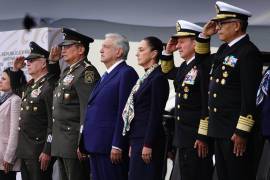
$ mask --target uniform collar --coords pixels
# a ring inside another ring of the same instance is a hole
[[[195,58],[195,56],[193,56],[193,57],[186,61],[185,61],[187,65],[192,62]]]
[[[235,44],[246,36],[246,34],[243,35],[235,39],[229,43],[228,42],[229,47],[231,47]]]

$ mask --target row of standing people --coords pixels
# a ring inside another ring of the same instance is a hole
[[[98,72],[87,59],[89,44],[93,39],[68,29],[63,30],[65,37],[61,50],[54,48],[49,59],[49,53],[31,42],[31,54],[26,58],[28,70],[34,80],[26,85],[26,90],[22,98],[19,131],[19,141],[16,155],[21,159],[21,168],[23,179],[50,179],[54,157],[58,159],[62,179],[89,179],[89,162],[87,154],[90,154],[91,173],[94,180],[121,179],[162,179],[162,171],[165,139],[162,124],[162,115],[168,95],[169,90],[166,78],[173,79],[176,93],[175,116],[175,134],[174,143],[178,148],[181,179],[211,179],[213,170],[212,156],[215,152],[218,179],[255,179],[257,165],[263,140],[258,134],[259,122],[258,112],[256,106],[256,95],[261,77],[262,65],[259,50],[250,42],[246,31],[248,19],[251,14],[247,11],[225,3],[217,2],[217,16],[202,28],[192,23],[181,20],[177,22],[177,32],[168,43],[165,51],[161,56],[162,46],[162,42],[154,37],[148,37],[141,41],[137,52],[138,64],[145,69],[145,74],[139,79],[134,69],[125,63],[129,48],[128,42],[125,37],[117,34],[107,34],[101,49],[101,59],[108,71],[100,78]],[[210,36],[216,33],[224,43],[219,49],[216,54],[210,55]],[[173,57],[172,53],[178,49],[185,62],[178,68],[173,67]],[[57,61],[60,57],[60,51],[64,60],[70,65],[59,78],[59,69]],[[18,75],[15,71],[20,70],[24,58],[18,58],[11,73]],[[10,170],[10,164],[5,162],[4,171]],[[264,104],[265,99],[264,93],[258,103]],[[5,94],[2,102],[6,102],[10,95]],[[161,57],[161,67],[157,64]],[[259,88],[265,90],[264,83]],[[267,114],[267,108],[263,111]]]
[[[143,77],[139,79],[135,70],[126,64],[129,47],[129,42],[124,36],[117,34],[107,34],[100,50],[101,60],[107,68],[106,72],[101,78],[95,67],[86,58],[89,48],[89,44],[94,40],[73,30],[63,28],[64,42],[60,44],[61,48],[57,47],[52,49],[50,54],[34,42],[29,43],[31,51],[28,57],[18,57],[14,62],[14,68],[9,68],[11,81],[11,77],[25,78],[22,70],[25,59],[28,72],[32,79],[28,83],[21,81],[15,87],[21,91],[16,98],[19,102],[15,102],[17,109],[16,113],[7,111],[8,115],[16,114],[16,117],[12,118],[11,124],[16,121],[11,127],[7,125],[6,129],[12,129],[15,133],[9,132],[7,136],[14,136],[12,151],[8,150],[12,155],[12,161],[2,158],[8,165],[3,167],[3,179],[11,175],[15,178],[13,171],[21,171],[23,180],[29,180],[52,179],[52,170],[54,162],[58,160],[61,179],[90,179],[90,163],[92,179],[136,179],[146,177],[152,179],[161,179],[163,162],[160,158],[160,154],[165,152],[163,145],[165,140],[162,123],[162,116],[169,93],[169,85],[158,64],[163,47],[162,41],[155,37],[148,37],[141,41],[137,52],[138,64],[146,70]],[[61,75],[58,62],[61,56],[69,65]],[[8,102],[9,98],[4,92],[3,104]],[[20,168],[13,166],[14,162],[21,164]],[[7,92],[2,87],[2,91],[13,94],[10,88]],[[141,171],[147,173],[142,175]],[[152,148],[157,149],[152,152]]]

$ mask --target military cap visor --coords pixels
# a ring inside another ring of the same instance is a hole
[[[31,60],[41,58],[46,58],[44,55],[32,53],[33,54],[29,54],[25,59],[26,60]]]
[[[90,43],[94,42],[94,39],[90,37],[89,37],[77,32],[70,29],[64,28],[62,28],[62,32],[64,36],[64,41],[58,45],[61,46],[66,46],[74,44],[82,44],[84,46],[89,46],[89,42]]]

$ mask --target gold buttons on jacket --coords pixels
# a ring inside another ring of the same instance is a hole
[[[33,111],[37,111],[38,109],[38,107],[33,107]]]
[[[180,119],[180,117],[178,115],[177,118],[178,122]]]
[[[217,96],[216,92],[215,94],[214,92],[213,97],[216,98]]]
[[[179,92],[178,95],[179,99],[181,96],[181,94]]]
[[[226,78],[228,77],[228,72],[226,71],[223,72],[223,77]]]
[[[217,112],[217,108],[214,108],[213,111],[216,112]]]
[[[29,106],[26,106],[26,110],[29,110]]]
[[[184,94],[183,97],[184,99],[188,99],[188,94]]]
[[[210,76],[210,80],[213,80],[213,78],[214,77]]]
[[[189,89],[186,85],[184,88],[184,92],[187,92],[185,93],[189,92]]]
[[[219,79],[216,79],[216,83],[219,83]]]
[[[225,79],[222,79],[221,82],[222,85],[225,85],[226,81]]]
[[[180,109],[180,105],[177,105],[177,108]]]
[[[222,66],[222,70],[225,70],[226,69],[224,65]]]

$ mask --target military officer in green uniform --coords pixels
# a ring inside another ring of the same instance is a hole
[[[161,57],[161,63],[162,71],[166,74],[167,78],[173,80],[176,94],[175,101],[175,125],[173,145],[177,146],[181,180],[197,180],[201,179],[208,180],[212,180],[213,165],[212,158],[212,149],[209,145],[210,141],[207,135],[208,120],[207,97],[209,79],[210,63],[206,62],[202,62],[195,58],[195,39],[202,30],[202,27],[190,22],[183,20],[177,20],[176,27],[177,32],[171,38],[167,44],[166,48]],[[180,55],[185,61],[178,67],[174,67],[173,54],[174,51],[178,51]]]
[[[29,57],[19,57],[15,59],[14,68],[14,73],[20,73],[22,67],[25,59],[28,71],[32,78],[24,88],[22,99],[21,111],[19,125],[19,137],[16,155],[21,159],[21,174],[23,180],[48,180],[52,179],[52,171],[54,160],[51,159],[52,123],[52,112],[51,108],[53,100],[53,90],[60,73],[59,65],[55,63],[56,69],[53,73],[48,73],[48,62],[49,52],[38,45],[34,42],[30,42],[30,47],[31,51]]]
[[[209,113],[209,122],[207,135],[213,137],[215,142],[215,155],[218,180],[240,180],[238,179],[252,180],[256,179],[256,171],[262,145],[262,139],[258,134],[259,117],[256,107],[256,94],[262,74],[262,61],[260,52],[256,46],[251,42],[247,33],[248,19],[252,14],[248,11],[223,2],[217,1],[216,4],[217,15],[206,24],[203,31],[198,37],[195,48],[197,57],[202,61],[208,60],[212,62],[212,68],[210,72],[209,99],[208,97]],[[210,37],[216,33],[219,39],[224,42],[215,54],[210,55]]]
[[[89,97],[97,81],[99,80],[100,76],[96,68],[88,61],[87,56],[89,49],[89,43],[95,41],[91,38],[70,29],[64,28],[63,27],[62,32],[64,35],[64,41],[60,44],[61,50],[61,55],[63,59],[69,66],[69,67],[65,69],[59,80],[58,85],[54,91],[52,108],[53,112],[53,127],[52,132],[53,136],[52,141],[52,155],[57,157],[60,166],[61,180],[73,180],[77,179],[84,180],[89,180],[90,173],[89,170],[89,160],[86,155],[81,153],[79,149],[79,145],[85,117],[85,111]],[[57,58],[57,52],[55,56]],[[52,50],[56,52],[58,51]]]

